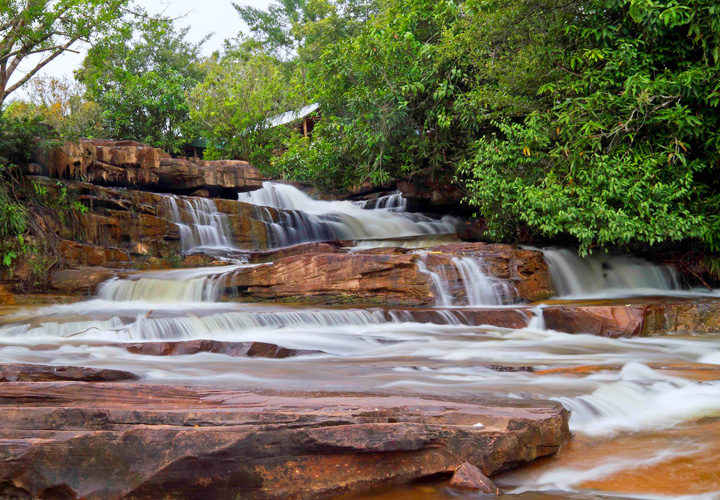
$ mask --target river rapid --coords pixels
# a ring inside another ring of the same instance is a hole
[[[572,412],[570,426],[575,438],[557,455],[493,478],[505,493],[498,498],[525,500],[628,498],[703,500],[720,499],[720,336],[663,336],[613,339],[587,334],[568,334],[546,329],[542,317],[543,304],[517,305],[505,284],[484,274],[482,262],[455,262],[468,290],[465,304],[442,294],[443,276],[432,276],[438,292],[437,319],[432,323],[418,322],[411,309],[371,307],[326,307],[240,303],[222,298],[226,277],[249,264],[237,259],[222,267],[137,273],[125,280],[112,280],[102,285],[96,297],[72,304],[9,308],[0,317],[0,362],[111,368],[135,372],[147,382],[348,393],[418,394],[448,397],[495,397],[558,401]],[[279,223],[274,238],[278,246],[329,239],[353,239],[358,246],[389,245],[394,235],[404,237],[395,244],[407,244],[407,237],[449,235],[450,222],[407,213],[400,195],[366,204],[308,201],[290,188],[270,185],[244,199],[258,205],[294,210],[301,215]],[[584,260],[568,249],[544,249],[559,295],[552,302],[572,304],[585,299],[613,302],[644,296],[660,301],[665,297],[717,297],[716,292],[689,290],[672,270],[634,258],[599,256]],[[236,342],[266,342],[287,348],[319,352],[281,359],[244,358],[208,352],[175,356],[155,356],[132,353],[122,346],[130,343],[183,341],[196,339]],[[211,205],[198,205],[199,226],[184,229],[187,248],[232,246],[221,219],[213,216]],[[527,327],[513,330],[463,321],[464,309],[488,308],[521,310],[532,319]],[[458,499],[439,482],[426,482],[353,497],[367,499]]]

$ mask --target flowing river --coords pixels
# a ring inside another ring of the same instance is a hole
[[[575,437],[558,455],[494,478],[506,494],[500,497],[526,500],[624,498],[719,500],[720,494],[720,336],[663,336],[614,339],[587,334],[568,334],[546,329],[542,317],[543,304],[518,305],[507,284],[485,275],[482,261],[455,261],[467,289],[467,303],[456,303],[442,293],[444,276],[432,276],[440,297],[430,321],[412,309],[376,307],[320,307],[239,303],[221,298],[226,279],[249,264],[237,259],[221,267],[137,273],[124,280],[112,280],[102,285],[96,297],[72,304],[16,308],[0,316],[0,362],[112,368],[131,371],[154,382],[292,390],[321,390],[345,393],[405,393],[463,397],[487,394],[518,399],[548,399],[558,401],[572,412],[570,425]],[[259,207],[278,207],[296,211],[297,216],[276,223],[276,246],[329,239],[361,240],[364,246],[406,243],[409,237],[449,235],[450,222],[407,213],[400,196],[364,203],[311,201],[289,186],[272,185],[244,197]],[[673,271],[638,259],[600,256],[584,260],[566,249],[549,249],[544,252],[560,295],[553,303],[570,303],[579,299],[603,300],[632,297],[716,296],[715,292],[687,290]],[[172,356],[146,355],[124,348],[128,344],[195,340],[262,342],[307,352],[283,359],[244,358],[210,352]],[[196,205],[196,223],[188,223],[183,231],[185,248],[231,246],[222,218],[213,214],[210,204]],[[518,309],[533,320],[520,330],[473,324],[467,308]],[[433,482],[380,491],[359,498],[387,499],[394,498],[447,499],[459,497]]]

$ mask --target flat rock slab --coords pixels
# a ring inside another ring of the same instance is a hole
[[[568,414],[559,404],[493,400],[438,400],[426,397],[394,396],[320,395],[305,396],[217,390],[135,383],[21,382],[1,384],[0,403],[0,491],[12,491],[18,497],[108,499],[269,499],[318,498],[451,471],[468,461],[487,475],[555,452],[569,439]]]
[[[609,337],[625,337],[673,334],[720,334],[720,300],[713,298],[659,298],[645,297],[610,301],[598,304],[590,303],[567,303],[549,306],[543,310],[544,321],[548,328],[568,333],[585,333]]]
[[[324,354],[319,350],[307,350],[289,349],[278,345],[260,342],[229,342],[210,340],[194,340],[190,341],[127,343],[118,345],[134,354],[163,356],[190,355],[204,352],[222,354],[237,357],[254,357],[280,359],[297,356],[319,354]]]
[[[135,380],[140,378],[131,372],[109,369],[100,369],[84,367],[36,365],[32,364],[14,363],[12,364],[0,364],[0,382],[40,382],[63,381],[105,382]]]

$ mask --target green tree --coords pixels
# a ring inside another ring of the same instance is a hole
[[[200,53],[203,42],[195,44],[186,40],[188,28],[177,29],[171,19],[151,19],[146,17],[139,25],[126,25],[102,38],[89,50],[81,68],[76,71],[76,78],[86,86],[88,97],[100,105],[105,123],[110,135],[118,139],[132,139],[174,152],[184,143],[196,138],[194,127],[189,118],[189,107],[186,96],[202,79],[204,74]]]
[[[251,161],[267,170],[271,168],[273,152],[289,134],[285,127],[274,127],[269,119],[304,105],[303,97],[298,94],[293,71],[276,59],[264,53],[251,50],[246,52],[238,48],[229,56],[209,64],[207,77],[191,92],[192,116],[210,145],[206,153],[210,158],[233,157]]]
[[[369,179],[380,184],[392,177],[434,173],[438,171],[454,172],[455,166],[464,160],[470,144],[485,131],[492,115],[513,116],[525,114],[539,106],[536,90],[540,84],[551,81],[556,71],[542,60],[543,43],[561,38],[561,25],[573,13],[570,8],[558,9],[555,2],[540,0],[506,3],[500,6],[490,2],[457,3],[447,0],[391,0],[384,4],[382,11],[371,19],[356,36],[330,45],[316,65],[317,77],[311,80],[326,123],[315,136],[319,140],[330,140],[340,148],[345,162],[335,166],[347,175],[328,175],[346,185]],[[313,150],[307,149],[307,161],[330,165]],[[295,145],[292,152],[295,165],[300,169],[303,147]]]
[[[470,175],[470,202],[478,207],[497,236],[508,238],[518,224],[525,224],[544,236],[571,235],[586,252],[596,245],[605,246],[641,242],[651,245],[662,241],[698,239],[714,250],[720,249],[720,187],[717,174],[720,163],[720,137],[718,107],[720,100],[720,8],[714,0],[671,0],[654,3],[636,0],[586,1],[566,31],[575,43],[575,50],[559,51],[547,46],[548,59],[566,75],[539,88],[548,105],[519,120],[497,115],[490,133],[473,145],[473,155],[460,169]]]
[[[377,10],[377,0],[281,0],[270,5],[267,11],[248,6],[233,4],[239,15],[251,30],[252,38],[262,50],[281,60],[300,60],[308,64],[314,62],[330,44],[355,35],[359,32],[361,27]]]
[[[88,41],[94,39],[99,32],[106,29],[123,15],[130,0],[113,0],[109,1],[89,0],[0,0],[0,107],[8,96],[26,83],[44,67],[63,53],[70,50],[78,41]],[[17,76],[21,65],[23,64],[21,76]]]

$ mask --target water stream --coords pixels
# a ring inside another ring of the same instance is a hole
[[[272,246],[279,247],[302,243],[335,240],[383,240],[442,234],[454,235],[457,219],[448,215],[438,220],[421,214],[405,212],[406,202],[398,193],[365,202],[335,201],[325,201],[313,199],[295,187],[281,183],[265,182],[262,189],[238,194],[239,201],[256,205],[256,217],[267,225]],[[281,209],[278,220],[274,219],[267,207]]]
[[[517,308],[514,285],[488,275],[482,260],[468,257],[451,260],[464,292],[462,301],[451,296],[448,276],[420,262],[433,281],[439,299],[431,323],[411,310],[364,307],[301,307],[236,303],[221,300],[225,283],[242,265],[145,273],[104,283],[94,299],[73,304],[27,308],[0,315],[0,362],[82,366],[129,370],[150,381],[221,386],[350,392],[403,393],[466,397],[498,396],[514,399],[551,399],[573,411],[570,424],[577,438],[557,456],[496,478],[511,499],[578,498],[662,498],[706,500],[720,497],[720,336],[703,336],[614,339],[582,334],[571,335],[543,328],[540,307],[523,309],[524,313],[537,315],[527,328],[511,329],[474,324],[461,311],[471,307]],[[241,195],[243,201],[287,210],[298,215],[274,222],[277,246],[326,237],[378,240],[452,232],[452,220],[427,220],[407,213],[395,194],[363,204],[315,201],[290,186],[268,183],[263,190]],[[673,270],[636,259],[603,257],[582,260],[570,251],[553,249],[544,251],[560,296],[570,304],[570,298],[695,293],[685,290]],[[175,356],[151,356],[126,349],[128,343],[191,340],[195,339],[237,342],[259,341],[313,353],[282,359],[244,358],[209,352]],[[176,224],[183,228],[184,248],[233,246],[222,217],[206,201],[186,202],[182,211],[173,197],[169,197]],[[406,487],[366,498],[457,498],[438,485]],[[650,473],[674,477],[684,482],[643,479]]]

